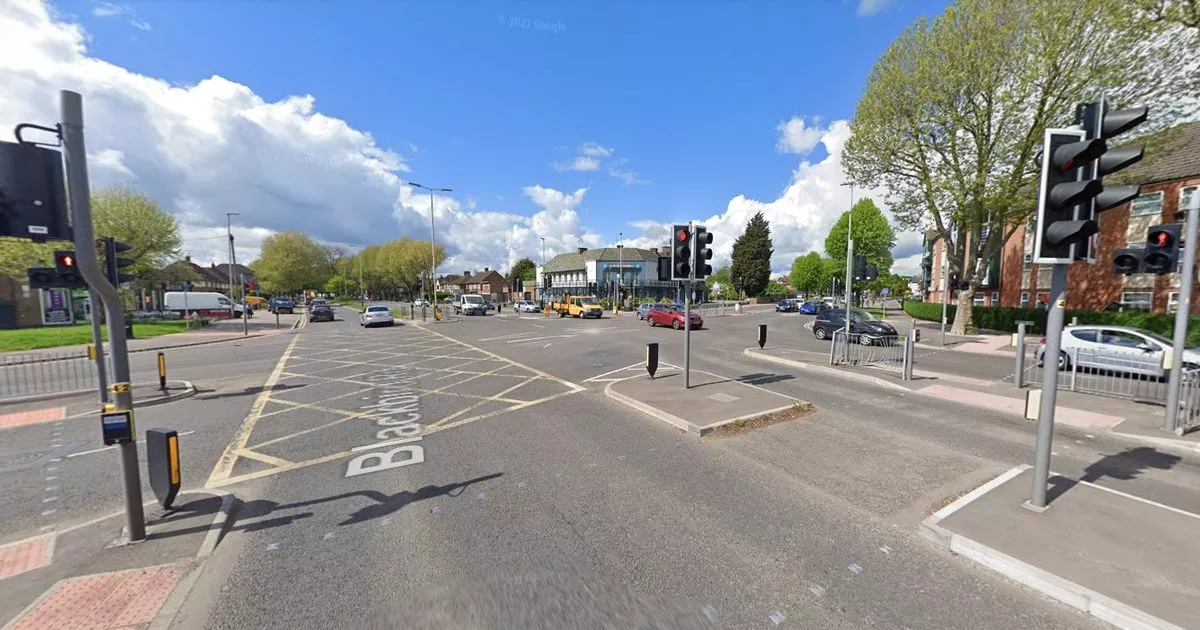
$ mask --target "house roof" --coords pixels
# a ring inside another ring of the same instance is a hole
[[[241,264],[234,264],[233,269],[235,282],[242,276],[252,280],[255,276],[254,272],[246,266]],[[215,270],[228,282],[230,264],[225,263],[215,265]]]
[[[586,266],[586,262],[599,260],[614,261],[621,260],[633,262],[652,262],[657,263],[660,253],[656,250],[651,250],[627,247],[623,248],[606,247],[586,250],[582,253],[573,252],[556,256],[544,265],[544,272],[553,273],[584,270]]]
[[[1111,177],[1119,183],[1131,183],[1148,184],[1192,178],[1200,176],[1200,121],[1176,126],[1156,133],[1137,138],[1128,144],[1134,146],[1142,146],[1145,150],[1143,160]]]
[[[480,284],[490,282],[503,282],[504,280],[503,276],[493,269],[477,273],[467,278],[460,280],[460,284]]]

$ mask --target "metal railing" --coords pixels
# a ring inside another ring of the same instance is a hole
[[[0,400],[7,400],[93,389],[98,388],[98,373],[96,363],[81,351],[65,352],[52,352],[8,353],[0,356]],[[105,355],[106,363],[111,374],[111,356]]]
[[[1173,429],[1176,434],[1180,435],[1200,428],[1200,371],[1185,371],[1182,376],[1180,386],[1179,411],[1176,417],[1176,425]]]
[[[1059,390],[1086,393],[1162,405],[1166,404],[1167,384],[1166,371],[1161,368],[1161,354],[1147,353],[1135,349],[1128,352],[1108,350],[1102,352],[1078,348],[1063,349],[1061,361],[1051,363],[1051,368],[1057,367],[1061,372],[1058,382]],[[1045,367],[1036,355],[1041,347],[1024,343],[1022,348],[1017,349],[1025,352],[1023,373],[1017,376],[1017,387],[1030,386],[1037,387],[1041,385]]]
[[[911,380],[915,355],[912,336],[870,337],[853,333],[847,335],[846,330],[836,330],[833,335],[829,358],[829,364],[833,366],[849,366],[874,368],[894,373],[904,380]]]
[[[730,304],[723,301],[716,302],[694,303],[691,308],[700,313],[703,318],[726,316],[733,312],[733,308]]]

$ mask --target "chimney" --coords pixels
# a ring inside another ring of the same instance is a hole
[[[191,256],[189,255],[185,255],[184,261],[187,263],[191,263]]]
[[[465,279],[471,275],[472,275],[470,271],[464,270],[463,274],[463,278]]]
[[[577,254],[582,254],[586,252],[587,251],[587,247],[578,247],[577,250]]]
[[[671,253],[671,245],[666,245],[661,247],[660,252],[660,256],[666,257],[670,257]]]
[[[483,273],[487,273],[490,271],[488,267],[484,267],[483,269]]]

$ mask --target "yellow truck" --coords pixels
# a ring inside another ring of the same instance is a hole
[[[603,314],[603,308],[594,296],[574,296],[567,294],[559,301],[551,302],[543,314],[548,317],[557,312],[560,317],[568,316],[579,318],[601,318]]]

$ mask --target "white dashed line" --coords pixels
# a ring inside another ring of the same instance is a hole
[[[775,625],[779,625],[787,618],[783,614],[778,611],[773,611],[767,616]]]
[[[852,563],[847,567],[850,573],[855,576],[859,575],[863,570],[861,566]]]
[[[808,590],[818,597],[823,597],[826,592],[824,588],[820,586],[815,584],[811,584]]]

